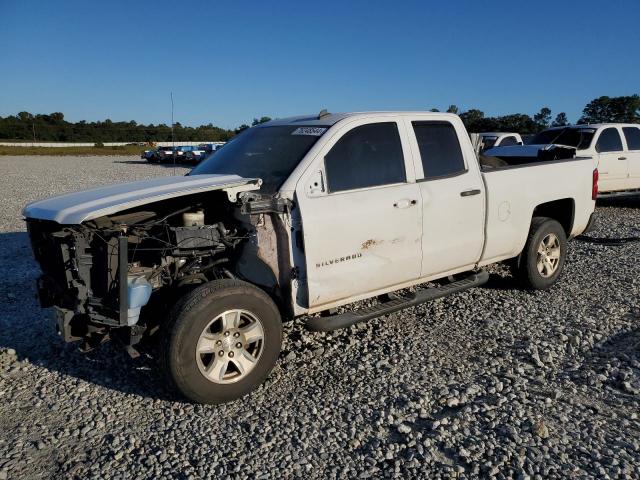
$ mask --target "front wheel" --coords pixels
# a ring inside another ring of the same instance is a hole
[[[277,361],[282,341],[282,326],[279,312],[275,304],[266,293],[250,284],[234,280],[220,280],[207,283],[188,294],[173,310],[166,328],[162,348],[163,367],[170,381],[186,397],[195,402],[215,404],[234,400],[252,391],[264,381]]]
[[[527,241],[523,250],[514,265],[515,274],[525,287],[542,290],[550,288],[558,279],[562,271],[566,257],[567,241],[564,229],[556,220],[544,217],[533,217]]]

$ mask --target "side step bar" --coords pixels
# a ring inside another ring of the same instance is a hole
[[[329,316],[310,318],[305,325],[312,331],[331,331],[348,327],[360,322],[385,315],[439,298],[460,292],[470,288],[480,286],[488,281],[490,275],[484,270],[470,274],[464,278],[439,287],[426,288],[401,296],[396,295],[390,300],[371,307]]]

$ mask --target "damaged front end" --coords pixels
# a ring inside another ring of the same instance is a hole
[[[237,225],[231,208],[219,208],[226,202],[219,192],[155,203],[135,210],[87,221],[79,225],[61,225],[48,220],[26,219],[34,254],[43,272],[38,281],[38,293],[42,307],[55,307],[58,332],[67,341],[84,340],[86,349],[95,346],[115,332],[126,345],[135,345],[146,331],[154,327],[153,321],[140,322],[141,308],[149,303],[153,293],[162,296],[167,300],[183,287],[206,282],[215,279],[235,276],[229,269],[239,254],[238,246],[251,236],[251,232],[230,225]]]
[[[225,278],[239,278],[260,286],[277,299],[289,294],[281,288],[290,273],[287,229],[282,219],[290,215],[291,201],[259,193],[260,180],[228,176],[211,175],[192,178],[172,177],[106,187],[35,202],[27,206],[24,211],[33,251],[42,273],[37,282],[41,307],[54,307],[58,332],[67,341],[83,340],[83,349],[87,350],[108,339],[116,338],[135,354],[133,347],[145,336],[156,332],[170,307],[190,288],[209,281]]]

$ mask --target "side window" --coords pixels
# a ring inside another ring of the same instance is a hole
[[[483,139],[482,140],[483,150],[487,150],[491,148],[495,145],[496,142],[498,137],[494,136],[485,136],[481,138]],[[414,125],[414,129],[415,131],[415,127]]]
[[[453,125],[448,122],[430,122],[412,122],[420,152],[424,173],[424,178],[429,179],[460,174],[466,171],[464,160],[459,141]]]
[[[357,127],[347,133],[336,143],[325,157],[325,165],[328,189],[331,193],[354,189],[406,182],[406,174],[401,142],[396,122],[370,124]]]
[[[505,137],[500,143],[500,146],[509,146],[518,145],[518,142],[515,136],[507,136],[509,137]]]
[[[611,127],[603,130],[603,131],[598,139],[596,146],[596,152],[611,152],[622,151],[622,144],[620,136],[616,128]]]
[[[632,127],[623,127],[623,132],[625,136],[627,144],[629,150],[640,150],[640,128]]]

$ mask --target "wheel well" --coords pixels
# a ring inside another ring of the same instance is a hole
[[[566,198],[544,203],[537,206],[533,212],[533,217],[548,217],[554,219],[559,222],[565,231],[568,237],[569,236],[573,227],[575,207],[574,200],[570,198]]]

